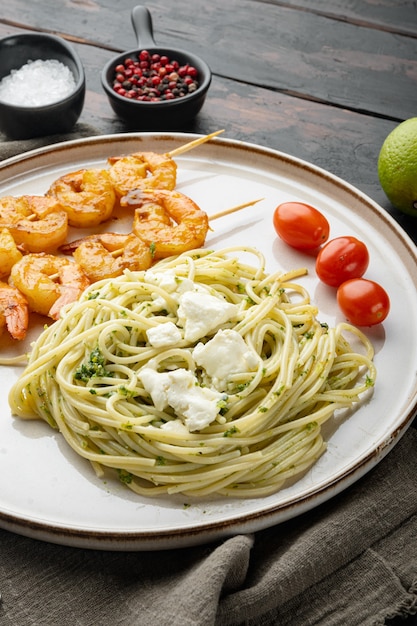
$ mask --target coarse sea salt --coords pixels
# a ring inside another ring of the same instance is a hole
[[[0,81],[0,100],[6,103],[27,107],[34,107],[48,105],[63,99],[71,94],[76,86],[74,77],[70,69],[58,60],[53,59],[49,60],[30,60],[19,69],[13,70]]]

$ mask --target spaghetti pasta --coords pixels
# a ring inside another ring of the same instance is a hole
[[[318,311],[304,287],[294,281],[306,271],[266,273],[264,256],[254,248],[230,247],[220,251],[198,249],[158,262],[150,271],[126,272],[117,278],[103,280],[88,287],[79,301],[64,308],[61,319],[45,329],[32,348],[27,367],[10,392],[9,401],[14,414],[24,418],[41,418],[60,431],[73,450],[90,461],[99,475],[110,468],[132,491],[145,496],[180,493],[190,496],[222,495],[236,497],[258,497],[275,492],[291,477],[302,475],[326,449],[321,426],[340,409],[351,409],[373,386],[376,376],[371,343],[360,330],[343,322],[331,328],[317,320]],[[344,336],[349,332],[362,347],[354,349]],[[247,256],[256,258],[255,264],[248,263]]]

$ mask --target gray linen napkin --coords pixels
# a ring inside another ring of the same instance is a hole
[[[12,140],[6,137],[4,134],[0,133],[0,161],[20,154],[27,151],[50,145],[63,141],[74,140],[83,137],[93,136],[99,134],[97,130],[94,127],[87,124],[77,123],[72,132],[65,134],[59,134],[24,140]]]
[[[83,550],[39,542],[0,530],[0,588],[3,598],[0,607],[0,623],[4,626],[200,626],[304,626],[308,625],[339,626],[381,626],[396,616],[416,615],[417,608],[417,431],[411,427],[397,445],[379,465],[349,489],[312,511],[297,518],[250,536],[239,535],[218,543],[188,549],[138,553],[133,552],[121,553]]]
[[[275,527],[248,536],[240,535],[212,544],[187,549],[140,553],[130,552],[122,553],[83,550],[41,542],[0,530],[0,625],[5,626],[196,626],[373,626],[389,624],[391,619],[417,615],[417,430],[410,428],[395,447],[379,465],[349,489],[312,511]],[[0,142],[0,160],[43,145],[97,133],[88,127],[78,127],[74,133],[23,142]]]

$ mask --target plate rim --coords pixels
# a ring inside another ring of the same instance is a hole
[[[307,496],[302,494],[292,498],[291,502],[271,504],[268,508],[234,515],[226,520],[194,523],[188,527],[154,531],[140,530],[103,530],[75,527],[68,523],[62,524],[39,521],[8,513],[0,510],[0,527],[22,535],[64,545],[86,548],[112,550],[154,550],[187,547],[216,540],[243,532],[249,532],[269,527],[305,513],[343,491],[375,467],[390,451],[405,433],[417,412],[417,393],[393,431],[387,434],[385,440],[345,471],[323,485],[310,490]],[[416,261],[416,247],[410,236],[394,218],[371,198],[353,185],[327,170],[310,162],[272,148],[265,147],[252,143],[220,136],[210,139],[207,143],[215,143],[221,146],[243,149],[277,158],[291,166],[296,166],[322,179],[363,203],[374,213],[387,224],[398,240]],[[7,181],[1,175],[9,169],[55,153],[65,152],[72,148],[79,149],[96,144],[127,143],[136,139],[174,141],[204,137],[200,134],[176,132],[129,132],[85,137],[63,141],[33,149],[0,161],[0,183]],[[321,501],[315,502],[319,495]]]

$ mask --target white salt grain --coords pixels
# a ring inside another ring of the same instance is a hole
[[[70,69],[62,63],[56,60],[38,60],[34,61],[30,60],[18,70],[14,70],[0,81],[0,100],[7,103],[27,107],[34,107],[46,105],[62,100],[73,92],[76,85],[74,77]]]

